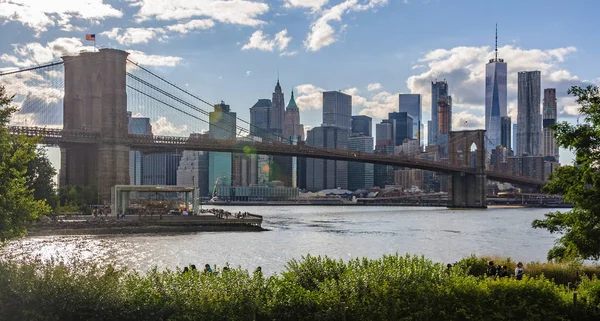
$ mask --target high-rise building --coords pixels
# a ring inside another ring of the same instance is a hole
[[[413,119],[413,138],[418,140],[419,147],[421,145],[422,137],[421,131],[422,123],[422,111],[421,98],[420,94],[399,94],[399,112],[407,112]]]
[[[431,125],[429,131],[431,134],[428,138],[428,145],[436,145],[438,140],[439,116],[438,108],[440,99],[447,100],[448,98],[448,85],[446,80],[440,81],[436,81],[431,83],[432,87],[432,94],[431,117]]]
[[[352,133],[371,137],[372,135],[372,118],[367,116],[361,115],[355,115],[357,116],[352,116],[352,120],[351,124]]]
[[[498,58],[497,35],[497,28],[496,30],[496,36],[495,57],[486,64],[485,102],[485,126],[487,139],[486,140],[486,150],[491,151],[501,144],[501,118],[507,116],[507,64],[503,59]]]
[[[177,170],[179,166],[181,158],[181,155],[175,154],[151,154],[149,155],[143,155],[141,160],[142,166],[141,181],[141,185],[177,185]]]
[[[365,163],[349,162],[348,165],[348,189],[354,191],[360,189],[368,189],[372,187],[374,183],[374,165]],[[348,148],[349,150],[367,153],[373,153],[374,148],[373,143],[373,137],[355,134],[348,137]]]
[[[273,131],[272,126],[272,104],[271,100],[267,99],[259,99],[250,109],[250,134],[254,136],[263,137],[267,136]]]
[[[189,151],[187,150],[183,152],[177,171],[177,186],[194,186],[199,188],[199,195],[204,196],[208,195],[208,152],[200,151]]]
[[[352,96],[338,91],[329,91],[327,92],[323,92],[323,127],[336,127],[346,129],[349,133],[351,130]]]
[[[307,158],[306,163],[306,181],[307,189],[314,192],[326,189],[337,189],[335,188],[347,189],[348,185],[348,166],[346,161],[337,161],[311,158]],[[308,146],[317,147],[321,147],[345,150],[348,150],[348,144],[349,130],[344,128],[328,126],[322,126],[311,129],[308,133],[306,142]]]
[[[376,124],[376,146],[384,146],[388,145],[390,146],[394,146],[394,142],[395,138],[394,134],[395,120],[382,120],[380,124]]]
[[[284,136],[286,139],[290,139],[290,137],[295,137],[296,141],[304,141],[304,126],[300,122],[300,116],[299,109],[295,101],[293,91],[292,91],[290,100],[286,108],[285,115],[285,129]]]
[[[512,140],[511,129],[512,125],[511,122],[511,118],[507,116],[503,116],[502,118],[501,116],[501,124],[500,128],[501,130],[501,134],[500,145],[508,150],[512,150],[511,138]]]
[[[129,169],[130,185],[142,185],[142,155],[140,151],[130,150],[129,155]],[[150,118],[132,117],[132,113],[128,112],[128,134],[147,135],[152,135],[152,127],[150,122]]]
[[[274,133],[279,135],[283,135],[285,131],[284,129],[285,125],[285,104],[284,95],[278,78],[272,97],[272,110],[271,127]]]
[[[209,113],[209,138],[214,139],[234,140],[236,136],[236,113],[231,111],[229,106],[222,102],[214,106],[214,111]],[[209,152],[209,194],[213,191],[216,183],[228,186],[232,185],[232,154],[224,152]]]
[[[375,154],[383,154],[390,155],[394,153],[394,143],[395,137],[394,132],[395,124],[395,120],[391,119],[386,120],[382,120],[380,124],[376,124],[376,139]],[[386,185],[390,185],[394,183],[393,166],[376,164],[374,167],[374,185],[382,188]]]
[[[512,145],[513,155],[517,155],[517,131],[518,127],[516,123],[512,125]]]
[[[554,161],[559,162],[559,148],[557,144],[554,132],[550,127],[556,123],[557,117],[557,113],[556,88],[544,88],[543,113],[543,137],[542,156],[554,158]]]
[[[452,129],[452,97],[448,95],[444,97],[440,96],[438,100],[438,122],[437,139],[437,143],[440,147],[441,156],[447,156],[448,152],[448,145],[449,133]]]
[[[394,146],[397,146],[403,143],[404,139],[409,138],[413,138],[413,120],[411,116],[406,112],[393,112],[388,114],[388,120],[394,120],[395,127],[394,130]]]
[[[541,155],[541,120],[540,107],[541,85],[541,75],[540,71],[523,71],[518,73],[518,111],[517,152],[519,153],[514,155],[520,156],[526,154],[530,156],[537,156]]]

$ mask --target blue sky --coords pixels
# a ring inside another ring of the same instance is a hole
[[[241,118],[249,119],[248,109],[260,98],[271,98],[278,70],[287,101],[293,87],[301,113],[301,121],[310,127],[321,124],[321,90],[341,90],[353,95],[354,112],[374,116],[374,123],[398,108],[397,93],[419,93],[423,95],[424,119],[430,118],[430,80],[447,78],[454,103],[453,109],[455,129],[468,120],[468,128],[483,128],[484,68],[493,51],[495,22],[499,25],[500,56],[509,64],[509,112],[516,121],[516,88],[517,70],[542,70],[542,87],[557,87],[560,120],[575,121],[577,112],[573,99],[566,96],[568,86],[600,82],[600,72],[596,66],[600,51],[596,22],[600,1],[517,1],[373,0],[283,0],[262,2],[251,0],[218,1],[208,0],[176,0],[80,1],[9,0],[0,3],[0,70],[10,67],[24,67],[59,59],[61,55],[75,53],[93,43],[84,41],[85,33],[96,33],[98,46],[124,49],[132,52],[131,58],[213,103],[224,99]],[[155,127],[166,134],[171,127],[157,123]],[[561,162],[570,159],[569,153],[561,152]]]

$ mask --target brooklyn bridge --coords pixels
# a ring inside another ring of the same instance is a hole
[[[451,179],[449,195],[451,207],[485,207],[487,179],[538,188],[545,185],[545,181],[486,169],[485,130],[452,131],[448,138],[448,161],[430,161],[402,155],[386,155],[292,144],[282,137],[267,139],[213,139],[193,134],[205,131],[210,121],[208,108],[214,105],[128,59],[128,52],[112,49],[101,49],[96,52],[83,52],[75,56],[64,56],[61,61],[0,74],[0,84],[6,85],[8,94],[15,94],[15,101],[19,108],[10,127],[11,134],[40,137],[42,144],[61,147],[60,184],[97,186],[101,200],[110,201],[112,186],[129,184],[129,150],[147,153],[179,152],[186,150],[281,155],[369,163],[427,170],[449,175]],[[164,125],[163,135],[146,135],[130,134],[128,130],[128,112],[141,115]],[[219,128],[233,133],[233,137],[251,137],[252,127],[248,122],[238,118],[235,125]]]

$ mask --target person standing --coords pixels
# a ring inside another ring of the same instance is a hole
[[[496,277],[498,272],[495,266],[493,261],[488,261],[488,266],[486,272],[486,276],[489,277]]]
[[[522,280],[522,278],[524,274],[523,264],[522,262],[518,262],[517,266],[515,269],[515,279],[518,280]]]

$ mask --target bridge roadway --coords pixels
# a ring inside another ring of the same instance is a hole
[[[461,166],[440,162],[419,159],[398,155],[387,155],[307,146],[303,145],[290,145],[249,141],[212,139],[184,137],[129,134],[127,138],[122,141],[105,137],[97,132],[75,131],[35,127],[23,127],[13,126],[9,128],[10,134],[22,134],[29,137],[41,137],[41,144],[58,145],[66,143],[77,144],[90,144],[99,143],[128,145],[131,149],[146,152],[171,152],[189,150],[241,153],[249,153],[292,156],[369,163],[419,169],[449,174],[458,173],[476,173],[475,168]],[[544,186],[548,182],[528,177],[516,176],[508,173],[485,170],[488,179],[496,181],[538,187]]]

